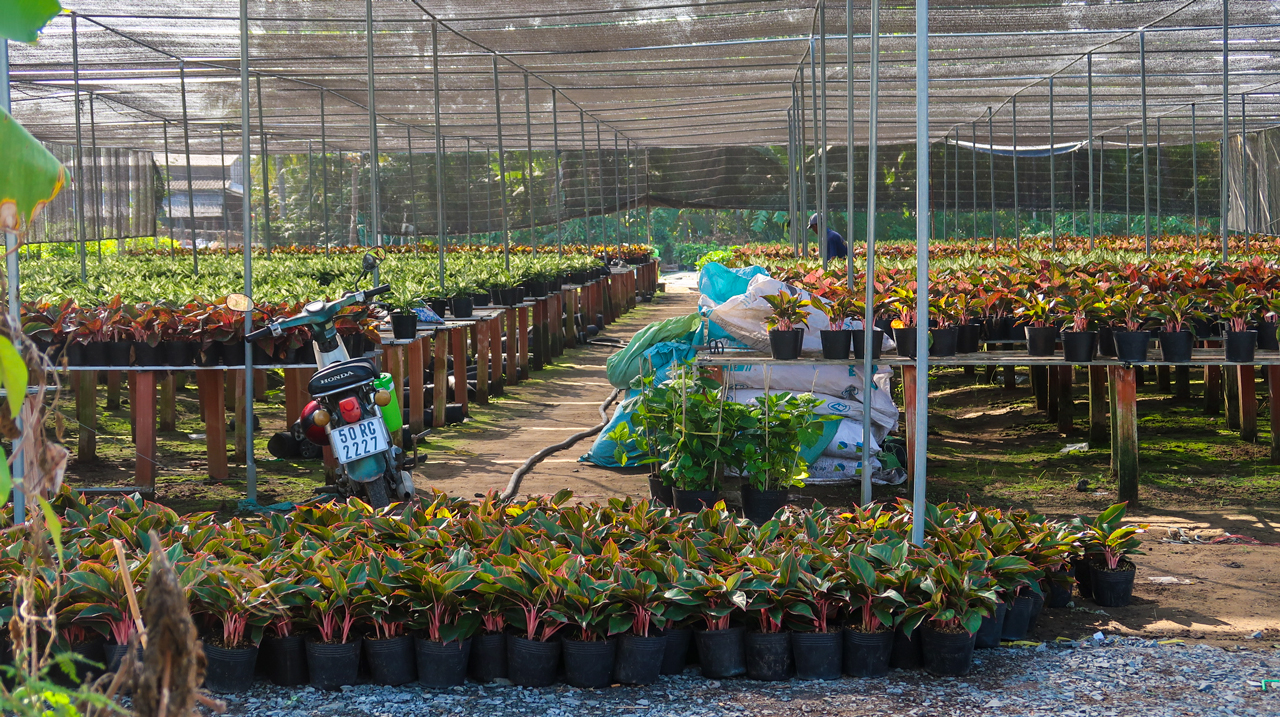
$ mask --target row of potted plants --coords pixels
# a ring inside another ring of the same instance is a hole
[[[603,262],[618,260],[637,265],[647,263],[655,257],[654,248],[648,244],[586,244],[574,242],[563,244],[534,246],[526,244],[512,244],[506,247],[500,244],[487,244],[463,242],[446,244],[446,254],[508,254],[517,255],[581,255],[592,256]],[[275,245],[271,249],[253,248],[254,259],[278,255],[308,255],[312,256],[361,255],[371,247],[356,245],[327,247],[311,245]],[[433,257],[438,254],[437,245],[431,241],[415,241],[414,243],[381,246],[388,254],[425,255]],[[138,246],[122,252],[131,256],[170,256],[169,250],[161,248]],[[199,255],[212,257],[229,254],[242,255],[237,247],[225,249],[198,249]]]
[[[653,682],[661,672],[683,671],[692,641],[704,676],[772,679],[883,675],[892,664],[963,675],[983,634],[1022,637],[1040,605],[1063,606],[1070,598],[1071,576],[1086,568],[1096,596],[1111,599],[1113,583],[1132,585],[1135,526],[1123,526],[1123,504],[1090,521],[1058,522],[1019,512],[952,504],[928,505],[925,547],[910,545],[911,504],[875,505],[838,514],[825,508],[783,510],[759,527],[725,511],[722,503],[689,515],[655,508],[646,501],[615,499],[605,504],[570,504],[570,493],[507,504],[491,495],[478,503],[437,495],[378,512],[357,501],[307,506],[285,515],[220,522],[211,514],[179,515],[159,505],[125,500],[89,503],[66,490],[54,499],[67,591],[37,590],[14,595],[11,581],[0,582],[0,617],[6,618],[16,598],[33,602],[22,609],[56,614],[57,638],[86,657],[101,635],[113,660],[127,650],[134,628],[114,541],[124,544],[132,576],[145,576],[154,550],[162,550],[175,567],[205,641],[211,687],[240,690],[252,682],[256,660],[280,683],[332,688],[355,681],[362,649],[376,683],[420,682],[438,687],[505,676],[517,685],[552,684],[562,665],[568,683],[581,687]],[[0,572],[18,572],[25,537],[10,531],[0,552]]]

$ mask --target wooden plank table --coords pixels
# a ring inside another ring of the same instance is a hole
[[[1021,351],[982,352],[942,357],[929,357],[928,366],[959,367],[976,365],[1021,366],[1045,370],[1047,375],[1055,377],[1059,430],[1071,431],[1071,395],[1072,373],[1076,365],[1088,366],[1090,373],[1090,444],[1103,443],[1103,389],[1109,383],[1110,422],[1112,466],[1118,478],[1120,500],[1136,502],[1138,498],[1139,450],[1137,427],[1137,379],[1135,366],[1176,367],[1205,366],[1207,382],[1215,368],[1224,373],[1238,386],[1236,415],[1242,440],[1257,441],[1256,365],[1264,367],[1268,375],[1269,404],[1271,408],[1271,453],[1273,462],[1280,462],[1280,392],[1280,351],[1258,351],[1250,364],[1228,363],[1222,348],[1195,348],[1190,363],[1174,363],[1157,360],[1129,363],[1106,357],[1098,357],[1088,364],[1072,364],[1058,355],[1045,357],[1029,355]],[[760,352],[731,350],[720,354],[698,353],[697,364],[705,366],[761,365],[861,365],[857,359],[837,360],[804,357],[793,361],[777,361]],[[915,420],[914,379],[916,359],[889,354],[874,363],[879,366],[899,366],[903,368],[904,406],[909,458],[913,455],[914,438],[910,430]]]

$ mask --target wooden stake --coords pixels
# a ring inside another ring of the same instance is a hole
[[[1116,444],[1117,454],[1116,458],[1118,485],[1118,500],[1127,501],[1131,507],[1137,505],[1138,500],[1139,468],[1136,400],[1137,402],[1136,379],[1134,370],[1115,366],[1116,376]]]
[[[1105,366],[1089,366],[1089,443],[1092,448],[1099,448],[1107,444],[1109,440],[1110,428],[1108,418],[1107,374]]]
[[[112,542],[119,566],[127,600],[139,639],[144,650],[147,645],[147,638],[138,603],[134,586],[121,540],[113,537]]]
[[[1240,418],[1240,425],[1241,439],[1247,442],[1256,443],[1258,438],[1257,421],[1257,400],[1255,378],[1255,367],[1251,365],[1241,365],[1237,367],[1239,390]]]

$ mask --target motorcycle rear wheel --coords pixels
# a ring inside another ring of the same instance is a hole
[[[367,500],[368,504],[375,509],[379,509],[388,506],[391,502],[385,478],[381,476],[374,480],[366,482],[360,484]]]

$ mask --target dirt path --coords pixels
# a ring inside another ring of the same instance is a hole
[[[424,447],[430,457],[414,474],[419,489],[437,488],[454,495],[465,496],[506,489],[511,473],[538,451],[600,422],[599,406],[613,391],[606,377],[605,362],[617,347],[593,345],[568,351],[547,369],[534,373],[531,379],[507,390],[507,396],[484,406],[473,407],[473,420],[461,426],[443,428],[429,436]],[[544,460],[523,478],[519,494],[551,494],[567,487],[582,501],[598,501],[617,496],[647,494],[647,471],[604,470],[577,460],[589,449],[594,438],[585,438],[577,444]],[[650,304],[642,304],[606,329],[600,336],[626,341],[651,322],[695,312],[697,298],[690,275],[663,275],[668,289]]]

